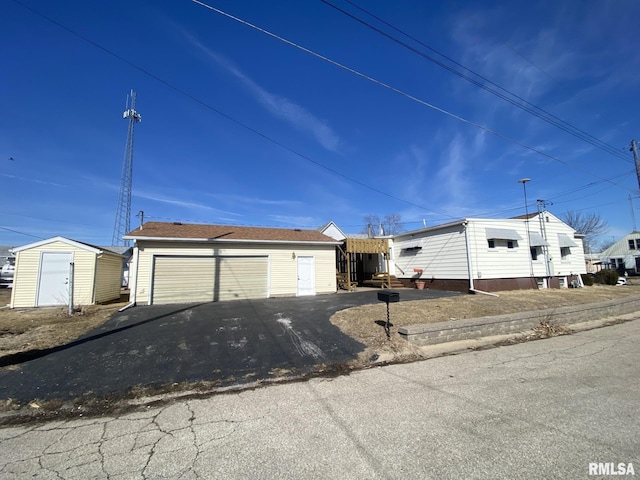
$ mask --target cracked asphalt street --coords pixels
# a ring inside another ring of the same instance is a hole
[[[640,388],[637,346],[640,342],[640,320],[550,339],[355,372],[348,376],[279,385],[198,399],[178,400],[160,407],[150,406],[129,414],[13,426],[0,429],[0,474],[3,478],[80,479],[315,478],[479,478],[496,479],[527,478],[588,478],[590,462],[625,462],[640,472]]]

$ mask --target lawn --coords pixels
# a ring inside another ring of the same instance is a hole
[[[405,352],[411,347],[395,333],[398,327],[420,323],[429,323],[533,310],[538,310],[569,305],[602,301],[632,295],[640,295],[640,281],[639,284],[620,287],[606,286],[596,286],[577,289],[552,289],[535,291],[529,290],[502,292],[496,297],[475,294],[449,298],[394,303],[390,305],[393,327],[392,339],[388,340],[383,328],[374,322],[386,320],[386,306],[380,303],[347,309],[333,314],[331,321],[346,334],[368,346],[364,356],[380,351]],[[0,356],[31,350],[44,349],[62,345],[101,325],[126,303],[125,299],[118,303],[83,307],[72,316],[68,315],[66,307],[54,307],[23,309],[0,309]],[[0,289],[0,305],[7,305],[10,300],[11,289]]]
[[[386,304],[375,304],[355,307],[338,312],[332,316],[331,322],[348,335],[366,345],[367,348],[359,360],[366,363],[373,354],[392,353],[396,358],[403,357],[420,356],[418,348],[401,339],[397,333],[398,327],[418,324],[442,322],[447,321],[554,308],[571,305],[586,304],[630,296],[640,295],[640,280],[636,283],[625,286],[608,286],[598,285],[575,289],[559,289],[525,290],[498,292],[498,297],[479,294],[428,300],[402,302],[390,304],[391,321],[393,325],[391,339],[387,338],[383,328],[379,323],[386,318]]]

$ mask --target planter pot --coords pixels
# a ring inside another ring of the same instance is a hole
[[[423,280],[416,280],[415,282],[416,288],[421,290],[425,288],[426,282]]]

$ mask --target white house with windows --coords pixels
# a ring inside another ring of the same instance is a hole
[[[551,213],[544,212],[508,219],[465,219],[437,226],[406,232],[392,237],[392,251],[391,273],[401,280],[405,286],[413,286],[417,280],[425,280],[428,288],[464,291],[470,290],[489,291],[534,288],[550,288],[566,287],[581,283],[579,275],[586,273],[582,236]]]
[[[602,252],[601,251],[600,258],[602,268],[615,269],[621,273],[640,274],[640,231],[633,231],[625,236],[620,240]]]

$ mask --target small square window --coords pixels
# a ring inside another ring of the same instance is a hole
[[[507,248],[509,249],[513,249],[514,247],[515,242],[511,240],[508,240],[507,243]]]
[[[537,247],[531,247],[531,256],[532,260],[537,260],[538,256],[538,251]]]
[[[567,260],[570,254],[571,254],[570,247],[561,247],[561,259],[563,260]]]
[[[488,247],[491,248],[495,248],[495,240],[488,240]]]
[[[635,241],[633,239],[629,239],[631,240],[628,240],[629,249],[632,250],[636,249],[635,248]]]

